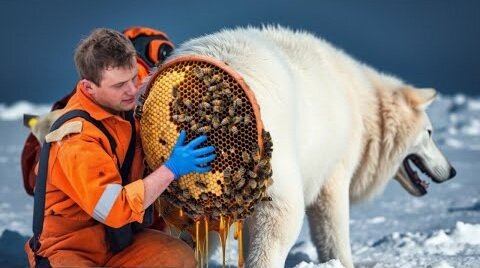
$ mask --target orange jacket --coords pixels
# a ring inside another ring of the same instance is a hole
[[[144,168],[140,139],[138,137],[130,177],[131,183],[122,187],[122,179],[117,166],[117,155],[121,164],[123,163],[131,135],[131,128],[130,123],[119,116],[108,113],[100,107],[85,93],[85,89],[78,83],[75,93],[65,107],[65,111],[76,109],[82,109],[90,113],[93,118],[102,122],[113,137],[117,143],[116,156],[111,150],[108,140],[102,132],[89,122],[81,118],[72,118],[69,122],[82,121],[82,128],[79,134],[70,134],[59,141],[52,143],[50,155],[46,193],[46,204],[45,215],[58,215],[68,219],[80,221],[86,221],[92,218],[109,226],[117,228],[134,221],[142,222],[143,218],[144,186],[142,178]],[[139,129],[137,124],[136,130],[138,134]]]

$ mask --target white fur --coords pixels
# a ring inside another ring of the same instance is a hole
[[[170,59],[187,54],[207,55],[225,62],[239,73],[254,92],[260,107],[265,129],[271,133],[274,146],[272,161],[274,184],[267,190],[274,201],[260,203],[248,222],[249,238],[246,267],[283,267],[289,250],[297,239],[306,210],[313,239],[321,262],[338,257],[345,267],[353,267],[350,250],[349,233],[349,207],[351,202],[368,199],[381,192],[387,183],[397,172],[402,161],[412,150],[413,143],[420,144],[417,140],[427,132],[425,128],[429,123],[422,105],[427,105],[422,96],[427,94],[416,94],[416,90],[394,77],[382,74],[348,56],[325,41],[305,32],[296,32],[280,27],[265,27],[261,29],[245,28],[223,31],[188,41],[179,47]],[[437,156],[445,170],[439,175],[446,178],[450,167],[444,156]],[[422,150],[422,145],[415,149]]]

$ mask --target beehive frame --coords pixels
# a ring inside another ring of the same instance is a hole
[[[270,162],[272,149],[272,143],[269,133],[264,131],[258,104],[253,93],[238,73],[224,63],[210,57],[195,55],[178,57],[160,66],[150,79],[145,91],[136,110],[136,114],[140,118],[141,136],[148,167],[153,170],[159,167],[168,158],[182,128],[187,130],[187,142],[202,134],[206,134],[209,140],[201,145],[215,145],[217,158],[211,163],[212,171],[203,174],[191,173],[172,183],[161,196],[174,205],[194,221],[204,215],[214,221],[219,221],[221,217],[227,217],[233,221],[245,219],[254,209],[254,205],[266,198],[266,190],[270,183],[272,174]]]

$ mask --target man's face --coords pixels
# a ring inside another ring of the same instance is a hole
[[[132,68],[124,67],[119,67],[113,68],[111,67],[104,69],[101,80],[99,85],[87,80],[84,81],[86,90],[92,97],[95,102],[109,112],[115,114],[119,112],[132,110],[135,106],[136,97],[140,90],[138,86],[137,70],[136,65]]]

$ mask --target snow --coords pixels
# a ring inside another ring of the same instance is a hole
[[[295,268],[344,268],[344,267],[340,262],[339,260],[331,260],[327,262],[322,264],[307,263],[303,261],[294,267]]]
[[[357,268],[421,267],[434,268],[480,268],[480,184],[477,177],[480,172],[480,98],[458,94],[454,96],[440,95],[428,111],[435,129],[434,138],[457,171],[456,178],[441,184],[431,183],[428,194],[422,198],[411,197],[397,182],[392,181],[386,188],[384,193],[369,203],[352,206],[351,211],[350,232],[353,260]],[[10,248],[14,241],[25,239],[31,235],[31,223],[33,198],[27,195],[23,188],[20,169],[20,155],[24,141],[28,133],[21,120],[23,113],[42,114],[49,111],[51,105],[35,104],[21,101],[10,105],[0,104],[0,172],[2,172],[2,183],[0,187],[0,234],[5,231],[0,240],[0,264],[5,257],[3,248]],[[338,268],[343,267],[337,259],[319,264],[316,251],[309,237],[308,224],[304,223],[302,230],[286,261],[286,268]],[[232,238],[228,240],[227,253],[227,267],[236,267],[238,248],[236,241]],[[217,250],[212,252],[209,267],[214,268],[221,267],[221,252]],[[16,252],[20,268],[26,265],[21,240],[18,244]]]
[[[10,121],[13,120],[17,120],[23,118],[23,114],[28,114],[41,115],[46,113],[50,111],[52,105],[42,104],[33,104],[29,102],[25,101],[19,101],[10,105],[11,106],[4,104],[0,103],[0,120]]]

